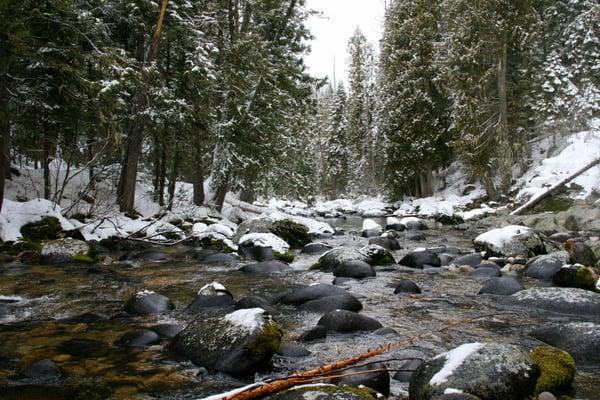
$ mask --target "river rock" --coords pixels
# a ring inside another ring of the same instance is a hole
[[[291,271],[292,269],[289,265],[279,261],[272,260],[270,261],[263,261],[255,264],[247,265],[241,268],[240,267],[240,271],[250,274],[265,274],[282,273]]]
[[[559,232],[553,234],[549,236],[549,239],[560,244],[564,243],[569,239],[573,238],[573,235],[569,233],[565,232]]]
[[[488,266],[482,266],[476,269],[469,274],[470,277],[475,279],[482,280],[488,280],[486,279],[501,277],[502,275],[501,269],[492,265]]]
[[[400,223],[404,225],[405,226],[407,230],[427,230],[428,228],[427,223],[423,220],[417,217],[405,217],[400,220]]]
[[[526,266],[527,268],[524,274],[525,276],[546,281],[552,281],[553,276],[559,271],[561,267],[567,263],[570,255],[565,251],[558,251],[560,252],[555,252],[545,255],[540,255],[532,258],[527,261]]]
[[[412,241],[424,241],[426,240],[426,236],[423,232],[418,230],[411,229],[406,231],[405,230],[404,236],[405,240]]]
[[[471,253],[473,254],[468,254],[454,259],[453,264],[457,266],[458,267],[465,265],[467,265],[473,268],[476,268],[482,262],[483,258],[481,254],[482,253]]]
[[[393,379],[402,382],[409,382],[411,378],[414,373],[421,365],[425,361],[418,359],[414,359],[412,360],[408,360],[404,362],[399,366],[399,370],[393,375]]]
[[[366,387],[372,389],[385,396],[389,396],[390,392],[390,375],[385,365],[380,363],[349,369],[343,373],[350,375],[349,376],[332,379],[331,382],[337,385],[344,385],[356,387]]]
[[[85,262],[89,263],[94,262],[94,258],[90,256],[91,248],[85,241],[67,238],[44,242],[40,255],[41,255],[42,262],[49,264],[56,264],[78,262]]]
[[[349,293],[345,293],[345,294],[323,297],[303,303],[300,307],[301,310],[324,314],[336,310],[346,310],[359,312],[363,307],[359,300]]]
[[[239,260],[239,258],[230,253],[224,253],[218,252],[220,253],[214,253],[205,257],[202,261],[203,263],[212,264],[228,264],[233,263]]]
[[[312,354],[309,350],[302,346],[295,344],[289,343],[285,343],[280,346],[276,353],[277,355],[288,358],[300,358],[309,356]]]
[[[155,332],[161,337],[171,339],[177,335],[184,328],[178,324],[158,324],[160,325],[153,326],[152,329]]]
[[[563,265],[553,277],[552,281],[556,286],[563,287],[569,287],[593,290],[595,287],[598,280],[598,276],[593,269],[579,264],[573,265]]]
[[[531,356],[533,361],[540,368],[540,375],[536,384],[535,393],[549,392],[560,393],[570,391],[576,372],[576,364],[572,356],[567,352],[563,351],[551,346],[538,346],[532,351]]]
[[[410,280],[406,279],[402,279],[398,281],[397,281],[395,285],[394,294],[398,294],[402,295],[409,294],[420,294],[421,290],[418,285],[414,282]]]
[[[427,250],[422,251],[414,251],[407,254],[399,261],[399,264],[413,268],[423,269],[426,265],[434,267],[440,267],[441,263],[439,258],[434,252]]]
[[[356,313],[351,311],[343,310],[335,310],[325,315],[319,320],[317,324],[325,327],[328,333],[331,332],[340,332],[373,331],[382,327],[381,323],[380,323],[374,319]]]
[[[145,290],[137,293],[126,302],[124,308],[126,312],[132,315],[149,315],[165,313],[175,308],[174,304],[167,297],[154,292]]]
[[[213,282],[204,286],[199,290],[196,298],[188,307],[189,310],[197,312],[201,312],[207,309],[216,308],[223,308],[231,306],[235,304],[232,294],[223,285],[218,282]]]
[[[375,394],[367,389],[357,388],[345,386],[340,386],[319,384],[310,385],[301,385],[265,398],[268,400],[305,400],[309,399],[316,400],[377,400]]]
[[[231,239],[234,243],[238,243],[241,237],[247,234],[252,233],[267,233],[271,232],[273,225],[274,221],[269,218],[265,217],[259,217],[242,222],[237,228],[232,238]]]
[[[61,372],[59,368],[54,361],[47,359],[37,361],[32,364],[20,372],[22,376],[31,380],[44,382],[58,380],[61,376]]]
[[[304,254],[321,254],[326,252],[332,249],[332,247],[324,243],[309,243],[302,248],[301,253]]]
[[[368,238],[376,236],[380,236],[383,232],[383,228],[377,223],[374,220],[370,219],[365,219],[363,222],[361,233],[362,236]]]
[[[170,346],[171,350],[190,359],[196,364],[211,370],[228,373],[237,376],[252,374],[265,365],[281,345],[282,331],[278,323],[261,308],[239,310],[219,318],[200,319],[191,323],[173,339]]]
[[[298,341],[303,342],[307,342],[326,338],[326,329],[324,326],[318,325],[316,326],[311,328],[304,332],[298,337]]]
[[[580,264],[584,266],[591,267],[595,267],[597,262],[596,256],[593,251],[589,246],[584,243],[570,239],[566,242],[565,247],[569,254],[569,263],[574,264]]]
[[[287,294],[280,300],[281,303],[286,304],[290,304],[298,306],[309,301],[326,297],[341,295],[347,295],[348,293],[343,289],[332,285],[324,284],[315,284],[303,287],[302,287]]]
[[[421,365],[413,375],[410,381],[409,392],[411,400],[428,400],[442,395],[448,390],[454,389],[488,400],[524,399],[529,397],[533,392],[539,372],[526,349],[514,345],[494,343],[468,343],[460,346],[446,353],[441,354]]]
[[[386,236],[382,236],[378,237],[371,237],[369,240],[369,245],[377,245],[382,247],[388,251],[392,251],[399,250],[402,248],[400,244],[397,239],[392,237]]]
[[[244,297],[237,301],[235,305],[235,309],[240,309],[261,308],[268,312],[269,314],[274,315],[279,314],[273,305],[273,304],[264,298],[259,296],[253,295],[249,295],[251,296]]]
[[[568,352],[580,366],[593,366],[597,367],[600,363],[600,324],[593,322],[571,322],[553,325],[553,324],[540,327],[533,330],[530,335],[550,345],[561,349]]]
[[[368,257],[356,249],[344,247],[339,247],[331,250],[327,252],[320,257],[318,262],[320,270],[327,272],[331,272],[344,262],[347,261],[357,260],[362,261],[369,262]]]
[[[345,277],[357,279],[361,279],[369,277],[372,277],[376,275],[375,271],[371,265],[363,261],[357,260],[353,260],[349,261],[345,261],[340,265],[333,271],[333,275],[337,277]]]
[[[406,226],[400,222],[400,220],[394,217],[388,217],[386,220],[386,230],[403,231],[406,229]]]
[[[513,277],[506,276],[504,277],[495,277],[488,280],[480,290],[478,293],[479,295],[484,294],[490,294],[504,296],[509,296],[519,291],[524,290],[524,288],[520,281]]]
[[[576,315],[589,315],[596,316],[600,315],[600,294],[591,291],[575,288],[541,287],[528,289],[515,293],[507,299],[511,302],[534,309],[562,313]]]
[[[508,257],[520,255],[529,256],[533,256],[545,253],[545,248],[539,236],[532,229],[522,226],[513,225],[491,230],[480,235],[474,240],[474,246],[476,251],[485,251],[487,256]]]
[[[360,249],[360,253],[366,255],[369,260],[368,262],[373,265],[380,265],[395,264],[395,259],[387,249],[381,246],[374,244],[370,244]]]
[[[156,344],[160,342],[160,338],[158,334],[151,330],[144,329],[144,330],[131,331],[126,333],[118,340],[118,344],[128,347],[142,347],[151,345]]]

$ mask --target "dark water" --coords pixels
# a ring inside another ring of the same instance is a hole
[[[86,382],[96,388],[106,385],[114,392],[114,399],[193,399],[248,383],[218,374],[205,374],[196,366],[169,353],[164,343],[141,349],[124,348],[114,343],[125,332],[158,324],[177,322],[183,325],[192,317],[183,310],[193,300],[198,289],[205,284],[217,280],[226,286],[236,298],[252,294],[275,293],[297,284],[330,283],[333,275],[307,270],[319,256],[299,256],[292,265],[294,272],[283,275],[253,277],[237,272],[237,266],[210,266],[183,258],[186,248],[168,249],[176,260],[162,263],[115,264],[91,271],[85,266],[34,266],[11,268],[0,273],[0,295],[17,297],[0,303],[0,398],[61,399],[60,391],[27,387],[16,376],[17,372],[35,361],[48,358],[56,361],[68,382]],[[491,298],[476,296],[482,284],[457,272],[430,273],[393,268],[379,268],[377,277],[349,284],[348,288],[364,305],[363,313],[398,331],[404,339],[424,331],[435,332],[448,324],[482,315],[486,317],[474,323],[436,333],[408,348],[392,352],[383,358],[400,358],[417,354],[431,356],[463,343],[477,341],[500,341],[532,346],[540,344],[526,335],[532,328],[548,320],[562,320],[565,316],[537,315],[518,309],[508,309]],[[257,375],[255,379],[283,375],[348,357],[390,342],[393,338],[363,333],[354,335],[333,335],[324,341],[306,345],[313,355],[303,359],[274,358],[272,371]],[[155,291],[170,297],[177,309],[165,316],[109,319],[122,311],[124,302],[130,295],[144,289]],[[424,246],[453,246],[472,252],[471,240],[474,234],[445,229],[427,231],[427,241],[421,243],[401,242],[405,249],[394,253],[397,259],[409,250]],[[285,340],[291,340],[318,321],[319,315],[300,312],[292,307],[279,307],[278,319],[286,329]],[[580,370],[577,375],[576,399],[600,400],[597,372]],[[400,299],[393,294],[393,282],[402,278],[412,279],[424,290],[421,297]],[[367,239],[348,235],[327,241],[333,245],[363,247]],[[359,230],[362,219],[331,220],[331,225]],[[79,348],[67,340],[93,340],[93,346]],[[406,387],[392,380],[394,394],[405,394]],[[21,387],[10,392],[7,387]],[[18,398],[14,393],[27,394]]]

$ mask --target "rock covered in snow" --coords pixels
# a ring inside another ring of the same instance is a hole
[[[442,354],[422,364],[411,377],[409,389],[410,398],[416,400],[428,400],[437,396],[442,396],[449,389],[462,392],[488,400],[525,399],[533,393],[539,372],[526,349],[514,345],[494,343],[468,343]]]
[[[340,265],[346,261],[358,260],[368,262],[370,261],[367,255],[363,254],[359,250],[351,248],[345,247],[339,247],[331,250],[327,252],[320,257],[318,262],[320,270],[327,272],[331,272],[337,268]]]
[[[133,295],[125,304],[125,311],[132,315],[149,315],[165,313],[175,308],[173,303],[165,296],[159,294],[152,291],[144,290]]]
[[[510,257],[521,255],[532,256],[545,253],[545,248],[539,236],[531,229],[523,226],[513,225],[491,230],[480,235],[474,240],[474,244],[476,251],[485,251],[487,256]]]
[[[370,264],[375,265],[380,265],[395,264],[396,261],[389,251],[385,248],[376,244],[370,244],[360,249],[360,253],[361,253],[367,256]]]
[[[198,292],[196,299],[189,305],[188,309],[197,312],[212,308],[221,308],[231,306],[235,303],[232,295],[225,286],[216,281],[203,286]]]
[[[222,235],[229,239],[233,237],[234,233],[234,229],[228,226],[223,224],[218,223],[216,224],[212,224],[207,226],[205,232],[214,232]]]
[[[274,319],[261,308],[237,310],[220,318],[199,319],[191,323],[174,338],[170,345],[171,350],[190,359],[196,364],[208,369],[227,373],[237,376],[244,376],[254,373],[266,364],[280,347],[283,334],[280,326]]]
[[[192,232],[194,235],[198,235],[203,233],[207,231],[208,227],[208,225],[204,223],[200,222],[199,223],[195,223],[192,227]]]
[[[270,248],[274,251],[280,253],[284,253],[288,251],[290,247],[284,240],[275,235],[271,233],[252,233],[242,236],[239,240],[238,245],[239,247],[254,248],[258,247],[261,248]]]
[[[363,222],[362,229],[361,233],[363,237],[369,237],[380,236],[383,232],[383,228],[377,223],[374,220],[370,219],[365,219]]]
[[[91,250],[89,245],[83,241],[70,238],[66,238],[45,242],[44,243],[40,254],[43,262],[50,264],[55,264],[75,262],[77,261],[84,262],[92,262],[95,260],[90,255]]]
[[[388,217],[386,220],[386,230],[389,230],[402,231],[406,229],[405,225],[401,223],[399,219],[394,217]]]
[[[70,231],[76,229],[72,223],[62,216],[60,207],[45,199],[36,199],[25,202],[17,202],[5,199],[0,214],[0,240],[3,242],[10,242],[19,240],[23,238],[21,228],[28,224],[38,222],[48,217],[55,217],[63,231]]]

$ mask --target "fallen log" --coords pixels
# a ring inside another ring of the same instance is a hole
[[[538,204],[543,200],[579,176],[600,163],[600,157],[599,157],[575,172],[566,178],[552,186],[546,191],[539,195],[533,197],[528,201],[524,204],[509,214],[511,215],[519,215],[528,209],[532,208]]]

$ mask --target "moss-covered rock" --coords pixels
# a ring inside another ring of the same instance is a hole
[[[42,244],[34,242],[28,239],[25,239],[20,241],[14,242],[8,242],[0,244],[0,253],[5,253],[13,256],[17,256],[25,252],[29,252],[37,254],[42,250]]]
[[[305,226],[288,219],[276,221],[272,224],[271,232],[286,241],[292,249],[300,249],[307,244],[311,242],[308,229]]]
[[[550,346],[540,346],[533,350],[531,354],[532,360],[540,368],[540,375],[537,381],[535,389],[535,395],[545,391],[551,392],[555,394],[559,393],[563,393],[569,390],[575,377],[576,365],[572,356],[566,352]]]
[[[189,358],[196,364],[203,366],[209,369],[223,372],[238,376],[243,376],[254,373],[268,363],[281,344],[283,333],[279,324],[262,309],[257,308],[236,311],[221,318],[198,319],[190,324],[173,339],[170,346],[173,351]]]
[[[41,253],[42,261],[49,264],[54,264],[74,262],[94,263],[96,260],[90,247],[86,242],[69,238],[46,241],[42,247]]]
[[[318,261],[314,263],[309,267],[309,270],[319,270],[321,267],[320,263]]]
[[[293,262],[295,258],[295,255],[292,251],[288,251],[280,253],[280,252],[273,251],[273,258],[280,261],[284,262],[289,263]]]
[[[549,196],[543,200],[527,213],[529,214],[533,214],[545,212],[557,212],[566,211],[571,208],[574,204],[574,200],[566,195],[562,196]]]
[[[20,231],[23,238],[33,241],[53,240],[58,239],[62,230],[61,224],[56,217],[48,216],[39,221],[26,224],[22,227]]]
[[[552,280],[555,285],[563,287],[569,287],[594,290],[598,277],[592,268],[581,266],[583,265],[568,265],[562,267],[554,276]]]

